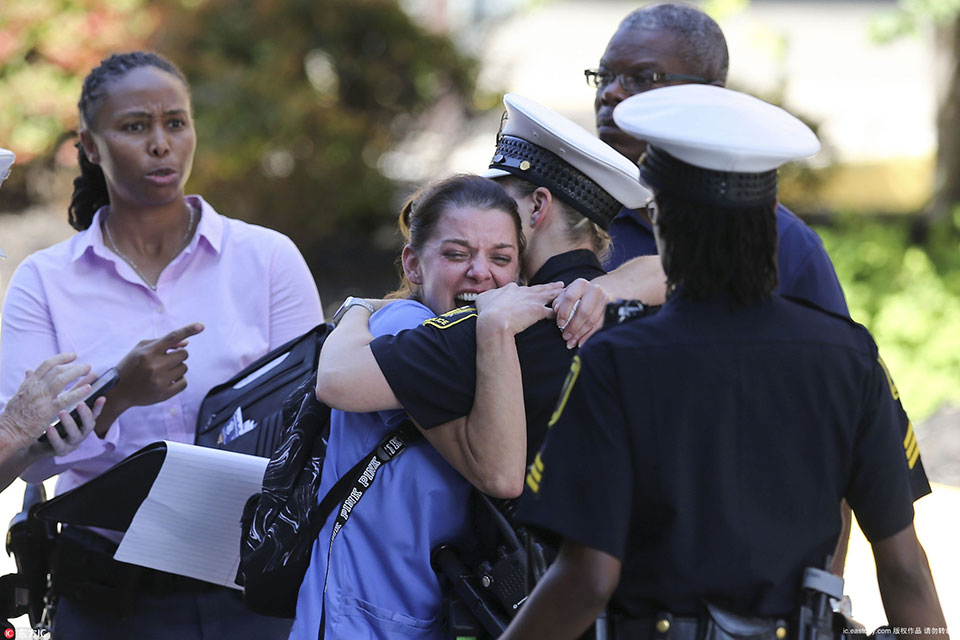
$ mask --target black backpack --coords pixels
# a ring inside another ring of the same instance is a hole
[[[293,617],[297,592],[310,559],[310,550],[317,531],[307,532],[318,519],[316,499],[329,431],[330,409],[315,399],[317,363],[322,345],[335,325],[326,322],[269,352],[224,382],[211,389],[202,402],[197,421],[195,444],[271,458],[265,470],[262,492],[248,499],[241,520],[241,555],[236,582],[245,585],[244,598],[250,608],[260,613],[281,617]]]
[[[408,420],[388,434],[377,446],[336,482],[320,503],[317,499],[330,431],[330,409],[315,396],[317,362],[322,344],[334,325],[326,323],[266,355],[211,391],[202,403],[197,430],[197,444],[271,457],[264,472],[261,492],[249,497],[241,517],[241,544],[237,583],[244,586],[245,606],[261,614],[284,618],[294,618],[298,592],[309,564],[313,543],[331,512],[354,490],[361,494],[377,474],[366,472],[372,456],[381,464],[390,461],[421,435]],[[370,477],[367,483],[357,487],[362,475]]]
[[[330,431],[330,408],[317,400],[315,395],[316,375],[294,391],[283,404],[282,417],[285,428],[281,445],[274,453],[266,468],[261,492],[250,497],[245,505],[241,519],[241,547],[237,583],[244,586],[244,601],[247,607],[261,614],[284,618],[294,618],[298,593],[309,564],[314,541],[331,513],[350,495],[355,496],[354,509],[340,509],[332,532],[335,537],[377,476],[377,469],[397,456],[422,437],[408,419],[388,434],[335,483],[319,503],[317,499]]]
[[[304,382],[283,402],[282,413],[283,424],[287,425],[282,441],[265,469],[262,493],[252,495],[245,505],[241,519],[241,549],[237,583],[244,585],[244,601],[249,608],[261,614],[292,619],[295,614],[297,594],[309,563],[313,543],[329,512],[321,513],[322,504],[316,504],[330,427],[330,409],[315,398],[316,374]]]

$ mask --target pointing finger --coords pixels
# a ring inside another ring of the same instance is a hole
[[[204,330],[204,324],[197,322],[185,326],[175,330],[160,339],[158,343],[165,349],[175,348],[188,337],[198,334]]]

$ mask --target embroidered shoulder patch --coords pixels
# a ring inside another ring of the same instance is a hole
[[[478,317],[476,306],[464,306],[452,310],[433,318],[428,319],[422,324],[425,326],[431,326],[440,329],[446,329],[470,318]]]

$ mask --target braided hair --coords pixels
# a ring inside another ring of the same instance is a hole
[[[78,106],[81,127],[92,128],[97,112],[106,98],[108,85],[117,80],[133,69],[144,67],[154,67],[171,74],[178,78],[190,90],[186,78],[173,63],[156,53],[139,51],[120,54],[114,54],[104,60],[85,77]],[[74,188],[68,211],[68,219],[71,226],[80,232],[90,226],[97,209],[110,203],[105,177],[100,167],[89,160],[82,145],[77,142],[78,160],[81,173],[74,180]]]
[[[728,297],[735,305],[747,305],[762,301],[770,297],[778,282],[776,201],[772,200],[767,204],[748,207],[705,206],[693,203],[671,193],[659,191],[656,196],[657,207],[656,224],[662,243],[661,258],[666,275],[668,297],[680,287],[693,300],[709,300],[719,295]]]

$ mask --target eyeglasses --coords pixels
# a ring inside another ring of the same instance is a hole
[[[629,71],[621,73],[616,73],[603,69],[585,69],[584,74],[588,85],[594,88],[600,89],[609,85],[616,79],[620,85],[627,93],[634,94],[644,92],[657,84],[669,82],[680,82],[698,84],[709,84],[708,80],[699,76],[684,74],[672,74],[659,72],[639,71]]]

